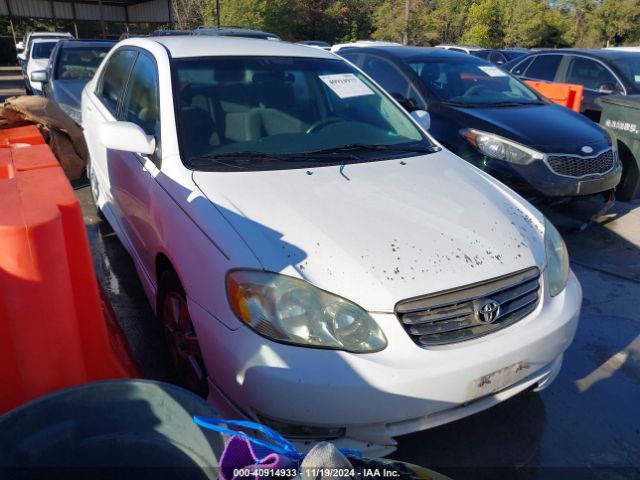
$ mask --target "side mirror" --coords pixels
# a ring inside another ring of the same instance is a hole
[[[40,70],[36,71],[33,71],[30,76],[31,81],[36,82],[44,82],[44,83],[48,82],[48,72],[45,70]]]
[[[103,123],[99,128],[99,132],[100,140],[103,146],[109,149],[131,152],[149,155],[154,153],[156,145],[155,138],[146,134],[140,126],[130,122],[115,121]]]
[[[425,130],[429,129],[431,125],[430,115],[427,111],[423,110],[415,110],[411,112],[411,115],[416,122]]]
[[[17,42],[15,47],[18,52],[20,52],[24,50],[24,44],[21,40],[20,42]]]

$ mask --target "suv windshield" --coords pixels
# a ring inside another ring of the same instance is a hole
[[[405,148],[410,152],[425,151],[433,147],[428,139],[406,116],[400,109],[363,76],[344,61],[327,59],[276,57],[210,57],[205,58],[173,59],[172,64],[176,115],[183,160],[193,168],[205,167],[213,163],[238,164],[251,159],[255,162],[279,163],[281,168],[298,168],[300,162],[328,163],[337,156],[342,161],[367,161],[392,156]]]
[[[520,81],[496,66],[487,63],[464,59],[441,58],[408,60],[408,64],[417,74],[430,92],[443,102],[463,106],[475,107],[520,104],[539,104],[543,103],[538,95]]]
[[[56,43],[57,42],[39,42],[33,44],[33,48],[32,57],[34,59],[44,59],[49,58],[52,51]]]
[[[71,48],[65,48],[61,49],[55,78],[63,80],[91,80],[101,62],[110,50],[112,45],[107,46]]]

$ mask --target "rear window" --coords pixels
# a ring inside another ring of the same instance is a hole
[[[60,52],[56,74],[56,78],[64,80],[90,80],[93,76],[99,66],[110,50],[111,46],[97,47],[63,48]]]
[[[55,46],[56,42],[41,42],[33,44],[32,59],[48,59],[50,56],[52,51]]]

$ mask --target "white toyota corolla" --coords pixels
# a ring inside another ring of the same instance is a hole
[[[330,438],[337,444],[381,455],[394,449],[393,437],[439,425],[485,409],[524,390],[545,388],[555,377],[577,328],[582,290],[570,269],[563,239],[538,211],[508,188],[444,149],[424,132],[426,112],[405,113],[392,98],[352,65],[326,51],[291,44],[238,38],[188,37],[130,38],[113,49],[82,94],[82,116],[91,158],[89,173],[95,201],[131,255],[150,302],[164,326],[171,356],[185,385],[205,393],[223,414],[256,419],[301,442]]]

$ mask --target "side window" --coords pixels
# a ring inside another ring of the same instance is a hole
[[[132,62],[136,52],[129,50],[120,50],[111,57],[103,72],[101,81],[96,92],[97,96],[101,99],[103,104],[110,110],[112,114],[116,115],[118,102],[121,96],[124,85]]]
[[[554,81],[558,67],[562,59],[562,55],[540,55],[534,58],[532,63],[526,71],[525,76],[532,79],[548,81]]]
[[[512,73],[517,76],[522,76],[535,57],[530,57],[520,62],[517,66],[512,69]]]
[[[119,116],[119,119],[137,124],[144,130],[147,135],[152,135],[157,137],[159,134],[159,90],[157,68],[154,60],[150,57],[144,54],[140,54],[137,59],[132,69],[123,99],[122,109]]]
[[[572,56],[568,68],[566,82],[570,83],[583,85],[586,89],[599,90],[604,85],[618,87],[618,82],[608,69],[598,62],[587,58]]]
[[[365,55],[362,62],[362,69],[378,83],[390,94],[398,100],[397,95],[401,96],[412,101],[418,109],[427,109],[415,88],[411,85],[409,80],[393,63],[381,58]]]

